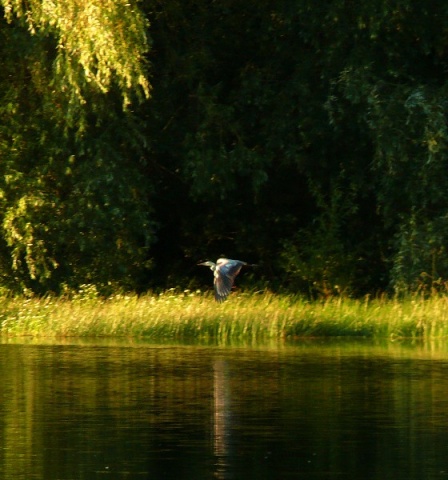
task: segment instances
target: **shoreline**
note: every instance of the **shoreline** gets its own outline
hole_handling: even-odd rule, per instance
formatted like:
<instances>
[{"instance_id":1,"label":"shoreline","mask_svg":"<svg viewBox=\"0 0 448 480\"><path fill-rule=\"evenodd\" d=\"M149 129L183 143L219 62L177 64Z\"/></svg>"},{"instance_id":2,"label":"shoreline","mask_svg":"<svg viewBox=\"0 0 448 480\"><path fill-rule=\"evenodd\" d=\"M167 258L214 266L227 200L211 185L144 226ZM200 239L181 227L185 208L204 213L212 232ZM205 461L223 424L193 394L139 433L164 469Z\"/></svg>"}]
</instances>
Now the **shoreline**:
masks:
<instances>
[{"instance_id":1,"label":"shoreline","mask_svg":"<svg viewBox=\"0 0 448 480\"><path fill-rule=\"evenodd\" d=\"M362 299L335 297L322 301L309 301L299 297L267 293L244 293L232 294L224 304L217 304L209 293L184 291L180 293L172 289L160 294L149 293L141 296L118 294L104 299L94 295L85 296L29 298L23 297L0 297L0 336L67 337L129 337L165 340L208 340L216 342L282 340L319 337L353 337L399 339L404 338L419 339L440 338L448 336L448 296L437 295L427 298L412 296L402 299L381 298L373 299L366 297Z\"/></svg>"}]
</instances>

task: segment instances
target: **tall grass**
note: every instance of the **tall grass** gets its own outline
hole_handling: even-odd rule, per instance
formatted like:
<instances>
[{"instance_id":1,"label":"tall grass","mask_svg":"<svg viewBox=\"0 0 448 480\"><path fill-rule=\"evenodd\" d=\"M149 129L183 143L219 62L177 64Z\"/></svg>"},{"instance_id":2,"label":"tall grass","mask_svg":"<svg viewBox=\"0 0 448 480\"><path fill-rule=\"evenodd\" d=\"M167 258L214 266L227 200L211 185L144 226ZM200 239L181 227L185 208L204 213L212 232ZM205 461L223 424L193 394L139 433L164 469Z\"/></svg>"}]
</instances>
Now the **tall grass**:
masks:
<instances>
[{"instance_id":1,"label":"tall grass","mask_svg":"<svg viewBox=\"0 0 448 480\"><path fill-rule=\"evenodd\" d=\"M367 297L360 300L341 298L310 302L298 297L266 293L260 294L233 294L224 304L217 304L210 295L197 292L169 290L161 294L133 295L116 295L105 299L99 297L93 287L88 287L74 295L67 297L26 298L20 297L0 297L0 334L11 336L30 335L44 337L128 336L155 339L210 339L221 343L240 340L249 341L326 336L357 336L381 338L437 338L448 336L448 296L434 296L430 298L412 297L400 300L383 298L373 299Z\"/></svg>"}]
</instances>

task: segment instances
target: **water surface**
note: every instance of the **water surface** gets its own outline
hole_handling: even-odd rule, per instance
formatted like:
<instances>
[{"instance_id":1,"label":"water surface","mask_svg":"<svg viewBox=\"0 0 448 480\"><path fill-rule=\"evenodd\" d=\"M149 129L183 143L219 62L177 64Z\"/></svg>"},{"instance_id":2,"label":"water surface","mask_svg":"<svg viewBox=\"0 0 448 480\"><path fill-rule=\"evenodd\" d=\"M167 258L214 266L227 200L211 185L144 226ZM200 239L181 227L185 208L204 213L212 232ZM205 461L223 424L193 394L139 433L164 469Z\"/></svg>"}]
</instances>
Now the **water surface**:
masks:
<instances>
[{"instance_id":1,"label":"water surface","mask_svg":"<svg viewBox=\"0 0 448 480\"><path fill-rule=\"evenodd\" d=\"M11 341L0 345L1 392L0 413L0 479L167 479L184 480L219 479L407 479L448 478L448 350L443 346L398 345L389 343L308 341L295 344L252 347L229 347L164 345L124 342L39 344Z\"/></svg>"}]
</instances>

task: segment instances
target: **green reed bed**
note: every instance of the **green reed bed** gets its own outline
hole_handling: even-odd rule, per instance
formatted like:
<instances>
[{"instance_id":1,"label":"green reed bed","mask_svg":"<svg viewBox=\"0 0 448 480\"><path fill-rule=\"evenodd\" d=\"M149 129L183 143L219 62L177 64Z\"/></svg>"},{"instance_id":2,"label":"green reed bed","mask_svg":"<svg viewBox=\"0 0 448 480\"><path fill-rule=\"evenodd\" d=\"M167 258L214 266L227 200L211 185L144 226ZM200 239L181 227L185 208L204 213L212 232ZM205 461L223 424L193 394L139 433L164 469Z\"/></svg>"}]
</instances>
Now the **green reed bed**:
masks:
<instances>
[{"instance_id":1,"label":"green reed bed","mask_svg":"<svg viewBox=\"0 0 448 480\"><path fill-rule=\"evenodd\" d=\"M435 296L430 298L410 297L406 299L363 299L335 298L324 301L309 302L298 297L268 294L234 294L223 304L216 304L211 295L198 292L178 292L171 290L162 294L134 295L116 295L105 299L98 296L94 290L87 288L83 291L70 297L22 298L0 297L0 334L11 336L29 335L45 337L128 336L155 339L211 339L217 341L279 339L326 336L356 336L386 338L437 338L448 336L448 296Z\"/></svg>"}]
</instances>

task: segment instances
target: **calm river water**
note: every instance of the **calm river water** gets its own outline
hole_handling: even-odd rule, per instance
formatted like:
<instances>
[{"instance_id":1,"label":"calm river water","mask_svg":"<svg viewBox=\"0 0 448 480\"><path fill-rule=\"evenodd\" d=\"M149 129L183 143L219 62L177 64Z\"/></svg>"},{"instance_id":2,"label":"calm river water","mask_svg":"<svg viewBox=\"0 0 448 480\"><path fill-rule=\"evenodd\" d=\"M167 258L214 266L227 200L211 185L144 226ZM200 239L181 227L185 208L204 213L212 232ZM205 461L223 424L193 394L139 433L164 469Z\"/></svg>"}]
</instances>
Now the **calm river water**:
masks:
<instances>
[{"instance_id":1,"label":"calm river water","mask_svg":"<svg viewBox=\"0 0 448 480\"><path fill-rule=\"evenodd\" d=\"M252 347L217 347L120 343L27 344L11 340L0 345L1 392L0 413L0 479L88 480L99 479L203 480L210 479L341 479L418 480L448 477L448 348L443 346L377 345L367 342L324 342L318 340L294 344Z\"/></svg>"}]
</instances>

